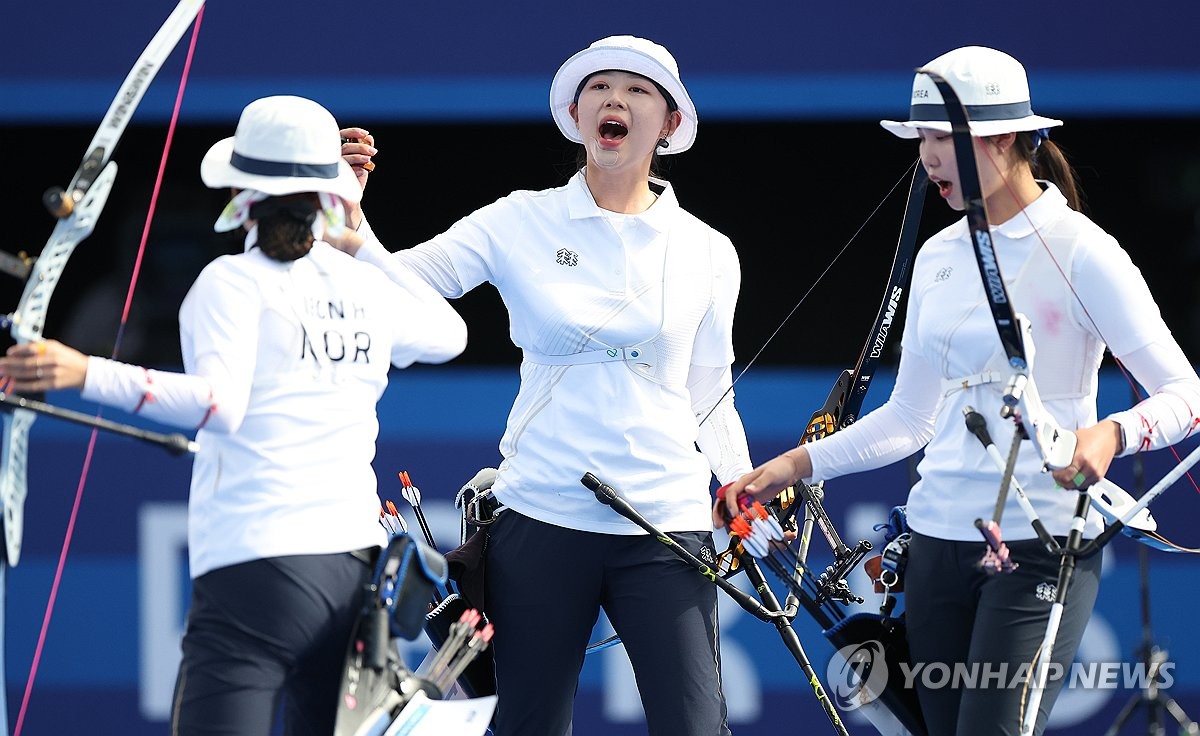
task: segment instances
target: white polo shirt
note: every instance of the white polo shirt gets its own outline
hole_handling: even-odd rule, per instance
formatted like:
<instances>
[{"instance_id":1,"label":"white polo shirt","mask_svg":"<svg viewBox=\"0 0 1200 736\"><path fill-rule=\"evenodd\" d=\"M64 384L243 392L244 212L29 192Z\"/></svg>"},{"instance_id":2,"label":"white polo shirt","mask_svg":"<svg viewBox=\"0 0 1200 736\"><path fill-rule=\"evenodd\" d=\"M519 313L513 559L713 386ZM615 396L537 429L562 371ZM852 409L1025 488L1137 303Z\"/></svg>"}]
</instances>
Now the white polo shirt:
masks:
<instances>
[{"instance_id":1,"label":"white polo shirt","mask_svg":"<svg viewBox=\"0 0 1200 736\"><path fill-rule=\"evenodd\" d=\"M192 577L223 566L265 557L343 552L385 543L385 534L378 523L379 501L372 463L378 430L376 404L386 385L390 365L404 367L415 361L440 363L459 354L465 346L466 326L446 301L419 281L411 291L398 287L377 270L318 242L307 256L286 264L270 259L257 249L216 259L197 278L180 309L180 332L185 374L155 371L94 357L90 358L83 397L144 414L155 420L198 430L189 504L189 557Z\"/></svg>"},{"instance_id":2,"label":"white polo shirt","mask_svg":"<svg viewBox=\"0 0 1200 736\"><path fill-rule=\"evenodd\" d=\"M640 534L644 531L600 503L579 481L589 471L618 489L650 521L665 531L711 530L710 462L697 450L698 420L687 384L693 366L726 369L733 362L732 325L740 281L740 265L730 240L679 207L672 186L654 180L660 198L643 213L631 216L608 212L596 206L581 171L563 187L542 191L518 191L472 213L430 241L392 255L370 237L357 256L385 267L397 261L417 272L446 297L457 297L486 281L495 285L508 308L512 341L525 352L519 389L499 448L504 458L493 490L504 504L534 518L563 527L615 534ZM571 357L636 347L638 359L568 364ZM721 472L739 473L751 467L742 434L740 459Z\"/></svg>"},{"instance_id":3,"label":"white polo shirt","mask_svg":"<svg viewBox=\"0 0 1200 736\"><path fill-rule=\"evenodd\" d=\"M991 519L1002 475L964 425L963 408L970 405L983 416L1002 455L1007 455L1014 424L999 417L1006 373L1003 353L985 296L964 219L927 240L915 261L896 386L888 403L850 427L808 446L816 478L825 479L901 460L924 446L925 454L918 468L921 477L908 496L908 521L915 531L945 539L979 541L974 519ZM1180 441L1195 429L1200 399L1200 381L1170 333L1144 280L1118 242L1083 215L1071 209L1055 186L1045 183L1046 191L1019 215L991 229L996 255L1015 309L1029 318L1034 338L1033 375L1050 414L1067 429L1096 424L1097 372L1105 342L1153 396L1134 409L1111 415L1125 429L1127 453ZM1064 535L1069 527L1077 494L1057 488L1031 443L1023 441L1015 474L1051 534ZM1027 539L1035 536L1013 493L1009 493L1003 519L1005 539ZM954 390L947 383L991 369L999 380ZM1091 514L1089 536L1099 531L1099 515ZM1154 437L1143 442L1145 427L1154 427ZM1047 247L1054 253L1057 264L1044 255Z\"/></svg>"}]
</instances>

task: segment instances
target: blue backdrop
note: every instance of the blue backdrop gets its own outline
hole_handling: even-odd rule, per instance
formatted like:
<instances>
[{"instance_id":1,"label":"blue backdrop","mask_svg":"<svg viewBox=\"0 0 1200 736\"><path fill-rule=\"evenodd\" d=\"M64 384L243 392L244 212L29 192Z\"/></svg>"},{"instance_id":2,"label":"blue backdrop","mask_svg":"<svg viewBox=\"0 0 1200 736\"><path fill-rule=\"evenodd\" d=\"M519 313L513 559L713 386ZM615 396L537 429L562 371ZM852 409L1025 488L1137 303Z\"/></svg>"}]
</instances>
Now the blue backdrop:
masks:
<instances>
[{"instance_id":1,"label":"blue backdrop","mask_svg":"<svg viewBox=\"0 0 1200 736\"><path fill-rule=\"evenodd\" d=\"M184 529L189 462L123 438L103 437L96 449L26 716L24 734L109 733L135 736L164 733L188 589ZM381 405L383 431L377 463L382 498L402 504L396 472L406 469L422 491L436 537L443 548L454 545L459 531L450 498L480 468L497 463L496 443L516 385L516 368L479 370L446 366L396 372ZM74 498L88 431L42 418L33 427L24 555L8 580L6 647L10 721L19 709ZM722 633L726 686L735 733L831 732L799 670L774 628L747 615L722 595ZM837 369L795 371L752 369L738 385L737 401L745 419L754 457L761 460L793 445L809 413L823 401ZM1191 587L1196 575L1195 559L1155 552L1150 556L1154 634L1175 664L1171 693L1194 715L1200 715L1200 635L1192 623ZM1135 662L1140 639L1137 545L1121 537L1109 547L1100 599L1080 656L1090 661ZM636 692L620 647L589 656L581 682L576 733L582 736L644 733ZM904 498L910 468L903 464L828 483L828 509L846 538L880 540L870 528ZM1053 735L1101 733L1133 690L1074 690L1060 700ZM1187 527L1200 505L1196 492L1185 479L1153 507L1167 536L1195 542ZM833 649L803 613L795 626L822 679ZM1105 375L1101 408L1112 408L1130 394L1121 377ZM1146 456L1147 478L1155 481L1173 461L1168 451ZM879 604L859 571L852 586L867 598L866 610ZM889 393L889 376L882 372L871 394L878 402ZM1129 460L1120 461L1111 476L1129 488ZM874 734L874 730L847 714L851 734ZM424 642L414 642L407 655L420 658Z\"/></svg>"},{"instance_id":2,"label":"blue backdrop","mask_svg":"<svg viewBox=\"0 0 1200 736\"><path fill-rule=\"evenodd\" d=\"M735 4L713 0L641 4L635 12L607 12L589 4L515 0L507 2L368 2L347 6L304 0L259 0L239 3L213 3L206 8L182 120L233 119L248 101L267 94L292 93L313 97L342 117L368 120L545 119L549 78L564 59L594 39L617 33L641 34L667 45L680 61L685 81L705 119L846 118L904 114L895 103L906 99L913 68L956 46L982 43L1012 52L1030 68L1035 100L1054 115L1193 115L1200 111L1200 53L1193 35L1200 19L1200 5L1186 0L1055 0L1012 0L1001 6L969 2L948 6L773 1ZM102 114L130 66L174 4L173 0L133 0L104 3L62 0L51 18L39 2L6 3L0 42L0 122L94 121ZM136 119L161 118L170 112L182 56L180 49L150 92Z\"/></svg>"}]
</instances>

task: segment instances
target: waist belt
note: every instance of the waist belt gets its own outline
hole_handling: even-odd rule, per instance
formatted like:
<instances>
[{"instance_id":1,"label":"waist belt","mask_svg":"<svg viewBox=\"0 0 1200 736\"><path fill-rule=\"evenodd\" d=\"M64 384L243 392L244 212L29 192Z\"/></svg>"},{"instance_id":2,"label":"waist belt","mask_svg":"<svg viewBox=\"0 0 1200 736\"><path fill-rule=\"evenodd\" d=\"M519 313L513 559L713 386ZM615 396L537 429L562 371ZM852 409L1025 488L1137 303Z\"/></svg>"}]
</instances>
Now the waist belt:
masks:
<instances>
[{"instance_id":1,"label":"waist belt","mask_svg":"<svg viewBox=\"0 0 1200 736\"><path fill-rule=\"evenodd\" d=\"M640 364L652 368L654 363L655 351L650 343L628 347L588 350L576 353L564 355L546 355L527 350L523 351L524 359L535 364L554 365L577 365L621 361L632 364Z\"/></svg>"},{"instance_id":2,"label":"waist belt","mask_svg":"<svg viewBox=\"0 0 1200 736\"><path fill-rule=\"evenodd\" d=\"M1004 382L1008 380L1008 375L992 370L985 370L979 373L953 379L943 379L942 384L942 392L944 396L959 390L964 390L976 386L999 382Z\"/></svg>"},{"instance_id":3,"label":"waist belt","mask_svg":"<svg viewBox=\"0 0 1200 736\"><path fill-rule=\"evenodd\" d=\"M622 362L637 374L656 382L661 381L656 375L657 351L652 340L638 345L627 347L590 350L564 355L546 355L524 350L524 359L531 363L547 365L577 365L614 362Z\"/></svg>"}]
</instances>

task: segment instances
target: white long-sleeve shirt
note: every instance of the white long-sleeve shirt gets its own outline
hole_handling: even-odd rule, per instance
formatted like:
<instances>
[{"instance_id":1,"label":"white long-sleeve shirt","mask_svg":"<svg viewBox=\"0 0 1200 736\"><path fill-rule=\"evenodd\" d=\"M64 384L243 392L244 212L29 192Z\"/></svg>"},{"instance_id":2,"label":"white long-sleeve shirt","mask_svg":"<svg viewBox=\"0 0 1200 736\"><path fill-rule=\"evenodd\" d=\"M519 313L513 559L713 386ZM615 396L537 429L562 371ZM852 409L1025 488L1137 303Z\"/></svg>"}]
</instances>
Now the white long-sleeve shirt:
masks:
<instances>
[{"instance_id":1,"label":"white long-sleeve shirt","mask_svg":"<svg viewBox=\"0 0 1200 736\"><path fill-rule=\"evenodd\" d=\"M1065 428L1088 427L1096 422L1096 374L1105 344L1151 395L1132 409L1109 416L1122 425L1127 453L1167 446L1190 436L1200 422L1200 380L1169 331L1142 276L1118 243L1083 215L1070 209L1057 189L1049 184L1041 196L1010 221L991 228L996 255L1015 309L1030 319L1036 347L1032 372L1051 415ZM908 498L908 522L917 532L946 539L978 541L974 520L991 518L1001 474L963 423L963 407L971 405L986 419L994 443L1007 455L1014 425L998 416L1005 375L1000 370L998 381L956 390L946 382L996 369L1002 350L984 293L964 219L928 240L915 261L896 386L888 402L850 427L808 446L816 479L826 479L885 465L926 449L918 470L921 477ZM1023 442L1015 473L1051 534L1066 534L1076 494L1058 489L1030 442ZM1034 537L1011 493L1004 514L1006 539ZM1099 515L1091 514L1089 533L1099 530ZM1057 266L1044 254L1047 247L1056 254Z\"/></svg>"},{"instance_id":2,"label":"white long-sleeve shirt","mask_svg":"<svg viewBox=\"0 0 1200 736\"><path fill-rule=\"evenodd\" d=\"M372 268L318 241L308 255L288 264L272 260L257 249L216 259L197 278L179 311L184 374L146 369L101 358L90 357L83 396L176 426L198 430L189 504L189 559L193 578L219 567L265 557L343 552L385 543L385 535L378 523L379 500L372 462L378 430L376 404L385 389L390 366L444 362L461 353L466 343L466 324L440 295L415 278L405 290Z\"/></svg>"},{"instance_id":3,"label":"white long-sleeve shirt","mask_svg":"<svg viewBox=\"0 0 1200 736\"><path fill-rule=\"evenodd\" d=\"M503 457L493 491L504 504L528 516L563 527L615 534L642 534L643 530L598 502L579 480L588 471L617 488L647 519L664 531L710 530L712 474L724 483L751 469L744 429L729 394L733 317L740 284L740 266L731 241L681 208L670 185L659 181L659 199L641 215L609 213L595 204L581 171L563 187L542 191L518 191L474 212L428 242L390 255L372 235L357 256L390 271L400 264L420 274L444 296L457 297L485 282L494 284L508 308L511 338L524 352L520 388L499 446ZM609 350L629 360L589 362ZM699 425L723 395L716 411Z\"/></svg>"}]
</instances>

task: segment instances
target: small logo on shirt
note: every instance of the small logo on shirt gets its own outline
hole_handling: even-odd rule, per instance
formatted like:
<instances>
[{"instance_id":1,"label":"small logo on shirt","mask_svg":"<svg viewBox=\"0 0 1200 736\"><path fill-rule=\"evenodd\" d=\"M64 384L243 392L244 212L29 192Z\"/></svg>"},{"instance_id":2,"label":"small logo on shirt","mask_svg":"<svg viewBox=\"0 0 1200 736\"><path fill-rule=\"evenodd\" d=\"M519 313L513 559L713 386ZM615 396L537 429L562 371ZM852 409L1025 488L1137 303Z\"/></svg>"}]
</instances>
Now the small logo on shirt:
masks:
<instances>
[{"instance_id":1,"label":"small logo on shirt","mask_svg":"<svg viewBox=\"0 0 1200 736\"><path fill-rule=\"evenodd\" d=\"M573 267L578 265L579 257L577 253L564 248L557 251L556 256L556 261L559 265L563 265Z\"/></svg>"},{"instance_id":2,"label":"small logo on shirt","mask_svg":"<svg viewBox=\"0 0 1200 736\"><path fill-rule=\"evenodd\" d=\"M950 278L953 269L950 267L940 269L935 276L935 283L947 280Z\"/></svg>"},{"instance_id":3,"label":"small logo on shirt","mask_svg":"<svg viewBox=\"0 0 1200 736\"><path fill-rule=\"evenodd\" d=\"M1040 600L1048 602L1052 602L1056 596L1057 589L1055 584L1043 582L1038 584L1035 590L1035 596Z\"/></svg>"},{"instance_id":4,"label":"small logo on shirt","mask_svg":"<svg viewBox=\"0 0 1200 736\"><path fill-rule=\"evenodd\" d=\"M705 563L712 564L716 564L715 554L713 549L706 545L702 545L700 549L700 557Z\"/></svg>"}]
</instances>

